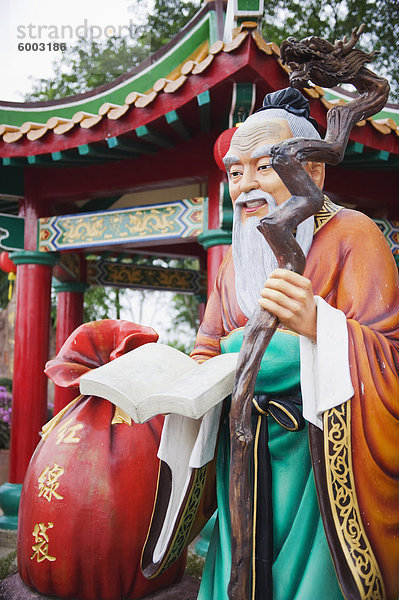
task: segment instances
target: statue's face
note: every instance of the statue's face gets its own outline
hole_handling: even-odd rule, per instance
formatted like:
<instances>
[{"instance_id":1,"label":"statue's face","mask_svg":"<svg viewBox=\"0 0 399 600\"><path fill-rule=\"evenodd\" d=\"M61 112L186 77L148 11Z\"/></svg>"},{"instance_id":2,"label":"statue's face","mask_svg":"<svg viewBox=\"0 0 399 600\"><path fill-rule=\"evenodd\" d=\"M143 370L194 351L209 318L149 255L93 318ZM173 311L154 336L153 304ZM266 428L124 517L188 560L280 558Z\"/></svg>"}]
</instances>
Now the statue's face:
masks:
<instances>
[{"instance_id":1,"label":"statue's face","mask_svg":"<svg viewBox=\"0 0 399 600\"><path fill-rule=\"evenodd\" d=\"M292 133L287 121L283 119L271 119L267 121L266 117L264 121L255 121L244 124L239 127L233 137L229 151L225 158L225 162L229 176L229 189L233 204L242 193L246 193L258 190L272 194L278 206L292 196L280 178L270 165L270 146L288 138L292 138ZM268 213L268 206L265 199L260 198L244 203L241 215L244 223L248 217L255 216L262 218Z\"/></svg>"}]
</instances>

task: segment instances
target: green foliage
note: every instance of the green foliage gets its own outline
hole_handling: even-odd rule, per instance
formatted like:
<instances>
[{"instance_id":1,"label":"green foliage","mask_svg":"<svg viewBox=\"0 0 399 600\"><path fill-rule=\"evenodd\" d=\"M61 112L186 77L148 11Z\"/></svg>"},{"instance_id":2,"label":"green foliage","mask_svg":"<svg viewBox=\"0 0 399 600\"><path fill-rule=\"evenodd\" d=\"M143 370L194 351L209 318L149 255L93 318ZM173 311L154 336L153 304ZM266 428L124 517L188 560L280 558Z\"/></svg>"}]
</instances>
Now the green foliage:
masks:
<instances>
[{"instance_id":1,"label":"green foliage","mask_svg":"<svg viewBox=\"0 0 399 600\"><path fill-rule=\"evenodd\" d=\"M112 81L120 75L129 71L135 67L147 57L168 42L173 36L177 34L196 12L200 6L200 2L188 2L182 3L177 0L156 0L152 14L142 16L136 20L141 21L132 32L132 38L113 36L104 41L79 38L75 45L68 48L57 61L53 62L54 74L50 79L39 79L33 82L32 91L25 96L25 101L52 100L82 93ZM130 8L136 11L143 13L140 0L136 0Z\"/></svg>"},{"instance_id":2,"label":"green foliage","mask_svg":"<svg viewBox=\"0 0 399 600\"><path fill-rule=\"evenodd\" d=\"M62 54L61 58L53 63L55 73L51 79L40 79L33 82L33 90L25 97L25 101L51 100L81 93L102 85L113 80L120 75L134 68L145 58L146 49L136 43L129 42L126 38L111 37L105 41L89 40L80 37L75 46L71 46Z\"/></svg>"},{"instance_id":3,"label":"green foliage","mask_svg":"<svg viewBox=\"0 0 399 600\"><path fill-rule=\"evenodd\" d=\"M3 449L9 448L10 438L10 432L12 413L12 396L9 390L4 386L0 386L0 448Z\"/></svg>"},{"instance_id":4,"label":"green foliage","mask_svg":"<svg viewBox=\"0 0 399 600\"><path fill-rule=\"evenodd\" d=\"M205 562L205 558L199 556L194 553L189 551L187 557L186 574L200 580L202 578L202 574Z\"/></svg>"},{"instance_id":5,"label":"green foliage","mask_svg":"<svg viewBox=\"0 0 399 600\"><path fill-rule=\"evenodd\" d=\"M17 555L17 551L13 550L8 554L0 559L0 580L10 575L16 571L16 565L15 563Z\"/></svg>"},{"instance_id":6,"label":"green foliage","mask_svg":"<svg viewBox=\"0 0 399 600\"><path fill-rule=\"evenodd\" d=\"M8 274L0 270L0 309L3 309L7 307L9 300L8 298L9 288Z\"/></svg>"},{"instance_id":7,"label":"green foliage","mask_svg":"<svg viewBox=\"0 0 399 600\"><path fill-rule=\"evenodd\" d=\"M349 38L353 28L365 22L366 28L359 42L359 47L366 51L379 50L380 54L375 58L371 67L376 72L388 78L392 87L391 100L399 101L399 47L397 43L399 35L399 5L397 0L269 0L265 5L265 13L263 27L263 34L265 39L273 41L279 44L290 35L300 39L313 35L321 36L333 42L337 39L342 39L346 34Z\"/></svg>"},{"instance_id":8,"label":"green foliage","mask_svg":"<svg viewBox=\"0 0 399 600\"><path fill-rule=\"evenodd\" d=\"M142 42L152 53L163 46L186 25L199 9L201 2L197 1L193 2L189 1L183 2L180 0L155 0L153 12L149 15L146 27L146 34L142 38Z\"/></svg>"},{"instance_id":9,"label":"green foliage","mask_svg":"<svg viewBox=\"0 0 399 600\"><path fill-rule=\"evenodd\" d=\"M85 292L84 299L84 322L92 321L111 318L116 319L120 318L121 298L126 292L118 288L100 287L91 287Z\"/></svg>"},{"instance_id":10,"label":"green foliage","mask_svg":"<svg viewBox=\"0 0 399 600\"><path fill-rule=\"evenodd\" d=\"M0 388L3 387L4 387L10 395L12 392L12 379L10 379L6 377L1 377L0 380Z\"/></svg>"},{"instance_id":11,"label":"green foliage","mask_svg":"<svg viewBox=\"0 0 399 600\"><path fill-rule=\"evenodd\" d=\"M172 326L167 328L168 344L187 354L191 352L193 348L197 331L199 326L199 304L200 300L198 296L187 294L175 294L172 299L171 318ZM188 269L198 269L198 261L195 259L164 259L169 267Z\"/></svg>"},{"instance_id":12,"label":"green foliage","mask_svg":"<svg viewBox=\"0 0 399 600\"><path fill-rule=\"evenodd\" d=\"M31 92L25 97L25 101L50 100L81 93L111 81L138 65L142 60L165 44L184 27L200 7L200 0L181 3L177 0L156 0L152 14L143 16L143 0L135 0L130 8L134 11L137 24L134 39L112 37L105 41L88 40L80 38L74 46L69 48L54 65L54 76L50 79L40 79L35 81ZM198 300L192 296L185 296L177 294L174 298L173 319L175 326L169 330L169 335L174 338L170 343L179 347L185 351L191 350L198 325ZM119 318L122 298L126 291L113 288L91 287L84 294L84 322L108 318ZM164 259L161 264L179 267L192 268L189 261L175 261ZM142 264L159 264L159 259L137 256L136 262ZM52 300L52 323L56 324L56 298L54 293ZM0 303L2 296L2 281L0 277ZM141 298L143 303L145 294Z\"/></svg>"},{"instance_id":13,"label":"green foliage","mask_svg":"<svg viewBox=\"0 0 399 600\"><path fill-rule=\"evenodd\" d=\"M167 328L168 344L187 354L193 350L195 339L199 324L198 310L199 300L197 296L184 294L176 294L171 301L173 305L171 319L174 326Z\"/></svg>"}]
</instances>

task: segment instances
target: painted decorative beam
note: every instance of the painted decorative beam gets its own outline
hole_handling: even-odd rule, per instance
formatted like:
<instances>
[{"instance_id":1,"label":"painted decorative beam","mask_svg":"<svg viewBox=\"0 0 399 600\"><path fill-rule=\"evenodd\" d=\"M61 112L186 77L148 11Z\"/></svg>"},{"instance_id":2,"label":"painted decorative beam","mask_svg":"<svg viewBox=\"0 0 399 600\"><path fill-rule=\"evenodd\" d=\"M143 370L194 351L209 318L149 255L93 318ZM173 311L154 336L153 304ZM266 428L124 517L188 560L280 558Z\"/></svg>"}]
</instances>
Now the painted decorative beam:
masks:
<instances>
[{"instance_id":1,"label":"painted decorative beam","mask_svg":"<svg viewBox=\"0 0 399 600\"><path fill-rule=\"evenodd\" d=\"M41 155L28 155L27 158L28 164L34 166L47 166L51 165L52 161L51 155L49 154L45 154Z\"/></svg>"},{"instance_id":2,"label":"painted decorative beam","mask_svg":"<svg viewBox=\"0 0 399 600\"><path fill-rule=\"evenodd\" d=\"M88 261L87 268L87 282L91 285L111 286L125 288L157 290L191 294L202 295L206 293L206 277L204 273L195 270L139 265L128 263L101 260L96 262Z\"/></svg>"},{"instance_id":3,"label":"painted decorative beam","mask_svg":"<svg viewBox=\"0 0 399 600\"><path fill-rule=\"evenodd\" d=\"M86 280L86 274L82 268L82 262L78 253L70 252L63 252L58 255L58 260L54 267L53 272L54 277L60 282L68 282L72 281L77 282Z\"/></svg>"},{"instance_id":4,"label":"painted decorative beam","mask_svg":"<svg viewBox=\"0 0 399 600\"><path fill-rule=\"evenodd\" d=\"M4 157L3 156L2 161L3 166L7 167L11 166L12 167L25 166L27 165L27 161L26 157Z\"/></svg>"},{"instance_id":5,"label":"painted decorative beam","mask_svg":"<svg viewBox=\"0 0 399 600\"><path fill-rule=\"evenodd\" d=\"M346 149L345 154L345 158L355 155L358 155L363 153L364 149L364 144L357 142L349 142Z\"/></svg>"},{"instance_id":6,"label":"painted decorative beam","mask_svg":"<svg viewBox=\"0 0 399 600\"><path fill-rule=\"evenodd\" d=\"M397 155L391 155L389 151L383 150L376 150L378 151L366 152L363 151L359 152L353 151L348 154L346 152L345 155L343 165L354 166L359 169L366 168L373 166L377 168L393 167L397 166ZM363 146L362 144L358 144L358 146Z\"/></svg>"},{"instance_id":7,"label":"painted decorative beam","mask_svg":"<svg viewBox=\"0 0 399 600\"><path fill-rule=\"evenodd\" d=\"M156 148L152 146L146 144L141 141L135 142L129 139L122 137L112 137L106 139L106 143L110 149L117 149L117 150L125 153L130 156L145 154L152 154L156 152Z\"/></svg>"},{"instance_id":8,"label":"painted decorative beam","mask_svg":"<svg viewBox=\"0 0 399 600\"><path fill-rule=\"evenodd\" d=\"M110 150L108 146L101 146L98 144L92 144L83 144L78 146L78 152L80 156L92 158L94 160L99 159L109 161L117 161L122 160L128 158L125 152L120 152L115 149Z\"/></svg>"},{"instance_id":9,"label":"painted decorative beam","mask_svg":"<svg viewBox=\"0 0 399 600\"><path fill-rule=\"evenodd\" d=\"M190 239L196 239L203 229L203 198L192 198L154 205L134 207L126 209L48 217L39 219L39 250L47 252L77 248L92 248L120 244L135 244L145 242L156 242L164 240Z\"/></svg>"},{"instance_id":10,"label":"painted decorative beam","mask_svg":"<svg viewBox=\"0 0 399 600\"><path fill-rule=\"evenodd\" d=\"M173 110L165 114L165 118L167 122L176 132L183 140L187 140L191 138L191 135L183 122L176 111Z\"/></svg>"},{"instance_id":11,"label":"painted decorative beam","mask_svg":"<svg viewBox=\"0 0 399 600\"><path fill-rule=\"evenodd\" d=\"M200 118L201 130L204 133L208 133L210 130L210 94L209 90L207 90L197 95L197 100L200 114Z\"/></svg>"},{"instance_id":12,"label":"painted decorative beam","mask_svg":"<svg viewBox=\"0 0 399 600\"><path fill-rule=\"evenodd\" d=\"M151 129L145 125L135 128L135 132L138 138L144 141L157 146L164 148L169 148L173 146L173 143L163 135L153 129Z\"/></svg>"},{"instance_id":13,"label":"painted decorative beam","mask_svg":"<svg viewBox=\"0 0 399 600\"><path fill-rule=\"evenodd\" d=\"M64 150L53 152L51 153L51 157L55 164L61 166L75 166L85 164L98 164L98 159L94 159L88 156L83 156L79 154L76 148L72 149Z\"/></svg>"}]
</instances>

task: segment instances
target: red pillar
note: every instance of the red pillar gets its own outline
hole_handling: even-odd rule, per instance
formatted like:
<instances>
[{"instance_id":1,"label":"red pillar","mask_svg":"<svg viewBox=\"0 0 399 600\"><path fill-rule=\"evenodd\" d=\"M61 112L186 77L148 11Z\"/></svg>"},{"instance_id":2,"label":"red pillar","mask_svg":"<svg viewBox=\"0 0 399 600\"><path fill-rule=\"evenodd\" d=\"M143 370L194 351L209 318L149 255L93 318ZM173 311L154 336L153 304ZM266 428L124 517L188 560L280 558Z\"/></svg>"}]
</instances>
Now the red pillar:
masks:
<instances>
[{"instance_id":1,"label":"red pillar","mask_svg":"<svg viewBox=\"0 0 399 600\"><path fill-rule=\"evenodd\" d=\"M31 456L39 440L39 433L47 418L47 379L44 373L44 365L48 359L51 298L51 285L52 267L55 262L55 256L51 254L24 250L12 253L12 259L17 266L17 302L15 330L12 425L11 432L10 466L9 483L22 483Z\"/></svg>"},{"instance_id":2,"label":"red pillar","mask_svg":"<svg viewBox=\"0 0 399 600\"><path fill-rule=\"evenodd\" d=\"M83 307L84 291L88 288L87 284L79 282L57 282L53 286L57 294L57 319L56 342L56 352L58 353L63 344L69 336L83 321ZM54 406L54 415L58 412L76 397L77 393L76 390L72 390L55 385Z\"/></svg>"},{"instance_id":3,"label":"red pillar","mask_svg":"<svg viewBox=\"0 0 399 600\"><path fill-rule=\"evenodd\" d=\"M222 232L225 234L222 238L220 234L215 236L213 239L208 238L207 241L208 244L214 243L215 245L204 246L207 250L207 262L208 284L208 297L212 290L219 268L230 245L221 244L221 240L223 242L230 239L228 232ZM213 231L208 233L214 233Z\"/></svg>"},{"instance_id":4,"label":"red pillar","mask_svg":"<svg viewBox=\"0 0 399 600\"><path fill-rule=\"evenodd\" d=\"M207 250L208 296L212 289L221 263L231 243L231 232L223 227L223 206L224 184L226 176L216 166L209 177L208 184L208 229L203 231L198 238L199 243Z\"/></svg>"},{"instance_id":5,"label":"red pillar","mask_svg":"<svg viewBox=\"0 0 399 600\"><path fill-rule=\"evenodd\" d=\"M11 254L12 259L17 266L17 279L16 292L17 296L13 380L13 402L11 436L9 481L12 485L22 483L30 458L39 440L39 433L47 417L47 379L43 372L45 363L48 359L51 300L51 287L52 267L56 261L56 254L37 251L38 219L44 210L41 200L40 182L33 170L26 169L25 174L25 197L19 214L25 218L24 249Z\"/></svg>"}]
</instances>

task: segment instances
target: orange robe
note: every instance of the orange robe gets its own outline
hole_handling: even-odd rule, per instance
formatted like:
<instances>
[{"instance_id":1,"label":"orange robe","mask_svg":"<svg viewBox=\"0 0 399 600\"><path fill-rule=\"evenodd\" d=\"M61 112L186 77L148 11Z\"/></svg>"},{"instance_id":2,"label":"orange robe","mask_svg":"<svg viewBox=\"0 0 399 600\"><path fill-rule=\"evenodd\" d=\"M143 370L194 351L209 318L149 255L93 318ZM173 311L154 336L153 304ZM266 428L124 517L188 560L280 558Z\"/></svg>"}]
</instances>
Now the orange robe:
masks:
<instances>
[{"instance_id":1,"label":"orange robe","mask_svg":"<svg viewBox=\"0 0 399 600\"><path fill-rule=\"evenodd\" d=\"M310 443L319 502L327 537L341 587L347 599L377 598L395 600L399 594L399 342L399 284L397 267L384 237L376 225L366 216L355 211L340 209L328 201L315 219L316 231L306 264L305 276L312 281L313 291L346 315L349 340L349 361L354 397L342 405L324 413L324 431L310 424ZM230 250L223 261L200 328L192 357L201 361L220 353L220 338L248 321L237 304L234 281L234 267Z\"/></svg>"}]
</instances>

